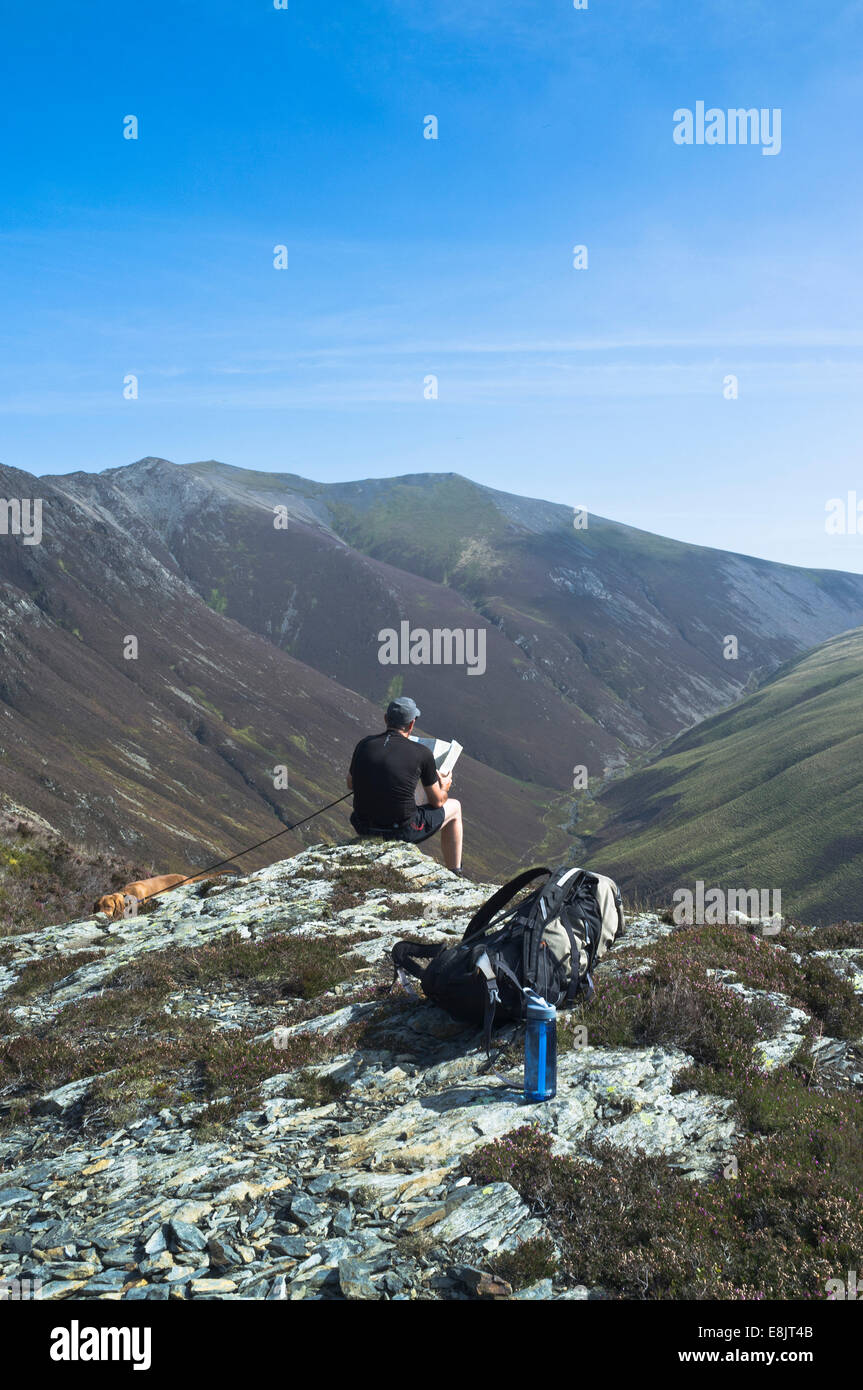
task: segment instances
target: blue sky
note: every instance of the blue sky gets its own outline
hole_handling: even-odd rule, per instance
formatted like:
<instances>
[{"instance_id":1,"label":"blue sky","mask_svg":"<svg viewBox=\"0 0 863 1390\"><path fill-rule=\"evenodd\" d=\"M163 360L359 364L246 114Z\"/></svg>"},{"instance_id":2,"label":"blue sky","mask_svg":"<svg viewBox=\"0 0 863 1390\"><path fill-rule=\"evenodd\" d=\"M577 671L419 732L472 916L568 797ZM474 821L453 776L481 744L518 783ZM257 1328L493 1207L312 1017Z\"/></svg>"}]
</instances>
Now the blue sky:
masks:
<instances>
[{"instance_id":1,"label":"blue sky","mask_svg":"<svg viewBox=\"0 0 863 1390\"><path fill-rule=\"evenodd\" d=\"M322 480L452 470L497 487L577 505L674 537L797 563L863 571L863 535L827 535L826 501L863 487L863 353L860 118L863 0L594 0L577 12L569 0L292 0L283 12L268 0L48 3L5 11L0 69L0 302L0 460L37 473L116 467L152 453L181 462L213 457L244 467L289 470ZM782 109L782 152L767 158L757 146L677 146L672 113L702 100L709 106ZM573 245L588 245L589 269L572 269ZM288 270L273 269L275 245L289 246ZM139 377L139 399L122 399L126 375ZM123 118L138 117L139 140L123 139ZM439 399L424 400L423 380L438 376ZM438 141L422 138L428 114L439 119ZM738 376L739 399L724 399L723 380Z\"/></svg>"}]
</instances>

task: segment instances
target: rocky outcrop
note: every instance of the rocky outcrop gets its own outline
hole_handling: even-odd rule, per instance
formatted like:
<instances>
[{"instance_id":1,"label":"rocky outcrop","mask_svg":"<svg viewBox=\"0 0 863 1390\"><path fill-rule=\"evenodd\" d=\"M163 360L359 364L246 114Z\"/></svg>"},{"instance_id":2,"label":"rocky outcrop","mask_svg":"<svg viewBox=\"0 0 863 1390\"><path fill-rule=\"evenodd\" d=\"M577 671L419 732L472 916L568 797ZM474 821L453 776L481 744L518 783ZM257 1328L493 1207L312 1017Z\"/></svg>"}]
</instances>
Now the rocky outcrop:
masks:
<instances>
[{"instance_id":1,"label":"rocky outcrop","mask_svg":"<svg viewBox=\"0 0 863 1390\"><path fill-rule=\"evenodd\" d=\"M478 1187L461 1170L466 1154L530 1121L551 1132L557 1153L577 1153L588 1140L661 1155L693 1179L716 1173L738 1137L731 1100L672 1087L691 1059L678 1047L577 1047L561 1055L557 1098L541 1106L523 1102L519 1066L486 1067L479 1037L424 1000L382 990L389 947L402 936L454 942L491 887L452 876L413 847L368 843L314 848L239 881L185 887L163 897L150 913L116 923L90 919L6 939L0 952L0 1008L6 1008L4 1044L36 1032L49 1045L66 1008L105 998L118 971L188 948L204 950L234 941L344 939L349 976L312 1001L259 999L242 981L209 990L204 983L168 993L160 1003L165 1014L203 1022L214 1037L244 1036L265 1074L215 1134L200 1129L202 1114L218 1116L219 1104L190 1098L147 1107L120 1122L88 1108L91 1093L106 1081L103 1073L80 1076L35 1095L12 1083L0 1099L7 1116L0 1134L0 1278L38 1279L46 1299L296 1299L585 1298L603 1293L548 1277L516 1292L493 1274L495 1257L545 1233L542 1221L505 1181ZM625 968L628 954L675 931L652 914L638 917L598 970L598 983ZM778 1066L785 1059L801 1013L788 1005L780 1037L759 1044ZM341 907L339 884L365 873L369 888ZM321 1048L320 1059L288 1066L299 1039ZM15 983L50 965L50 982L22 994ZM842 1056L860 1085L863 1078L846 1046ZM860 970L839 950L837 970ZM518 1031L512 1024L497 1035L504 1043Z\"/></svg>"}]
</instances>

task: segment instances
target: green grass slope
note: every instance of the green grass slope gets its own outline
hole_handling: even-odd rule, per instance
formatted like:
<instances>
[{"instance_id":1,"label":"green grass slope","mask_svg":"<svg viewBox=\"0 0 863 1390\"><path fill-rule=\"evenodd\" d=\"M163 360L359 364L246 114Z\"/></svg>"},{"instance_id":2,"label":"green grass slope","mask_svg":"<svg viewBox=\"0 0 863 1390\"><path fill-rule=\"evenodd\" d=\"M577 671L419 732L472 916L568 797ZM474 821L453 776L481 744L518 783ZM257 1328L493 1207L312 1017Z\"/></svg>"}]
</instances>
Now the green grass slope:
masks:
<instances>
[{"instance_id":1,"label":"green grass slope","mask_svg":"<svg viewBox=\"0 0 863 1390\"><path fill-rule=\"evenodd\" d=\"M804 919L822 921L863 917L863 826L861 822L861 765L863 761L863 628L836 637L782 668L765 686L733 708L678 738L649 766L609 787L599 800L604 823L586 842L591 861L645 895L667 898L674 888L691 888L699 878L709 887L781 890L783 911Z\"/></svg>"}]
</instances>

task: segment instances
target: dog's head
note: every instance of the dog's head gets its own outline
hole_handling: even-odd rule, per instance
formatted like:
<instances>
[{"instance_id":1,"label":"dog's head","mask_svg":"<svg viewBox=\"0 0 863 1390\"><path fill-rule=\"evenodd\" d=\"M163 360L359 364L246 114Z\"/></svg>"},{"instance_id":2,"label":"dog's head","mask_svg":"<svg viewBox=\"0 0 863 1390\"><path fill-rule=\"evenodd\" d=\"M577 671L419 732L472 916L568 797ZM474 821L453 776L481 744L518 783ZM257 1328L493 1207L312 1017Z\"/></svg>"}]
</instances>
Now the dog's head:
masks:
<instances>
[{"instance_id":1,"label":"dog's head","mask_svg":"<svg viewBox=\"0 0 863 1390\"><path fill-rule=\"evenodd\" d=\"M125 903L123 893L105 894L94 903L94 913L104 913L110 920L115 921L123 918Z\"/></svg>"}]
</instances>

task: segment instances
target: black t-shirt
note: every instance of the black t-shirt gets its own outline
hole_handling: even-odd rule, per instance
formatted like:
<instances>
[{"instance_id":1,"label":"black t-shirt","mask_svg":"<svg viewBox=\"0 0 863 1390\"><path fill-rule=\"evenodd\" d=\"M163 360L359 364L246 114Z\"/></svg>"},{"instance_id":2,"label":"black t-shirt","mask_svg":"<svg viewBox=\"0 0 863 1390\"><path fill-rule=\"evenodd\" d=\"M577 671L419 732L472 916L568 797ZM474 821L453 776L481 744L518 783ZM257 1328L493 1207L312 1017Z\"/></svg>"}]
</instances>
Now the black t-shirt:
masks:
<instances>
[{"instance_id":1,"label":"black t-shirt","mask_svg":"<svg viewBox=\"0 0 863 1390\"><path fill-rule=\"evenodd\" d=\"M397 732L389 731L364 738L358 743L353 753L350 770L353 783L355 815L362 824L382 828L399 826L413 817L416 805L414 795L419 778L426 789L439 783L434 757L427 746L410 740Z\"/></svg>"}]
</instances>

